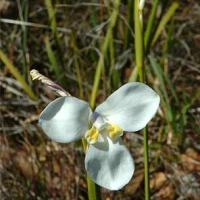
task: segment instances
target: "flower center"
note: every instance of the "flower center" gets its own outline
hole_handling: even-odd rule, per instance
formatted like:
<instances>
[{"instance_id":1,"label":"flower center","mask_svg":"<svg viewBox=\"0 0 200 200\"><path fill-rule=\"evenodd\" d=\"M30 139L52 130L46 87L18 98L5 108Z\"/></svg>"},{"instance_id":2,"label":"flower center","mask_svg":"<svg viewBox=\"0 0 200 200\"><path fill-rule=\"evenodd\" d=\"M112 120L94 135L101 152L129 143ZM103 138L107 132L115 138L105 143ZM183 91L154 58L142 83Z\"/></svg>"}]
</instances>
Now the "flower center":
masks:
<instances>
[{"instance_id":1,"label":"flower center","mask_svg":"<svg viewBox=\"0 0 200 200\"><path fill-rule=\"evenodd\" d=\"M91 126L93 127L87 131L85 137L88 142L88 143L93 144L97 142L99 136L99 132L98 128L95 127L95 126Z\"/></svg>"},{"instance_id":2,"label":"flower center","mask_svg":"<svg viewBox=\"0 0 200 200\"><path fill-rule=\"evenodd\" d=\"M98 128L93 125L92 128L87 131L85 137L89 144L93 144L97 142L100 134L101 132L101 131L105 134L106 134L113 140L117 139L118 137L122 136L123 132L123 131L118 125L114 124L107 123L107 125L102 128L103 129L99 128Z\"/></svg>"},{"instance_id":3,"label":"flower center","mask_svg":"<svg viewBox=\"0 0 200 200\"><path fill-rule=\"evenodd\" d=\"M109 137L114 140L123 135L123 131L122 128L115 124L109 124L107 128Z\"/></svg>"}]
</instances>

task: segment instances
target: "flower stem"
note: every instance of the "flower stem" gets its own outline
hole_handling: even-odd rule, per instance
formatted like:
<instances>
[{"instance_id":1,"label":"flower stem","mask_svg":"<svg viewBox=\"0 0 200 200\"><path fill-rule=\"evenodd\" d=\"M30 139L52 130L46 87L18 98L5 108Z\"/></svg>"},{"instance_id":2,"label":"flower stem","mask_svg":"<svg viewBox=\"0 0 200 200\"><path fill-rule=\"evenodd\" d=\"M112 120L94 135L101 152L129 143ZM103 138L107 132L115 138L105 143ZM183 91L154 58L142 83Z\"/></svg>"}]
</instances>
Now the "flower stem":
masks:
<instances>
[{"instance_id":1,"label":"flower stem","mask_svg":"<svg viewBox=\"0 0 200 200\"><path fill-rule=\"evenodd\" d=\"M98 194L97 196L97 189L96 185L89 176L87 176L87 180L88 192L88 199L91 200L96 200L100 199L99 196Z\"/></svg>"},{"instance_id":2,"label":"flower stem","mask_svg":"<svg viewBox=\"0 0 200 200\"><path fill-rule=\"evenodd\" d=\"M100 200L100 194L98 186L95 184L89 176L87 176L87 180L88 196L88 200ZM82 144L84 152L86 152L88 147L87 141L84 139L82 139Z\"/></svg>"},{"instance_id":3,"label":"flower stem","mask_svg":"<svg viewBox=\"0 0 200 200\"><path fill-rule=\"evenodd\" d=\"M112 3L114 3L114 7L110 17L110 20L107 32L104 39L101 49L101 53L97 66L95 74L93 86L90 99L90 105L92 109L94 108L97 95L102 72L104 68L104 58L108 49L110 42L112 39L113 30L116 24L118 15L119 13L119 9L121 0L117 0ZM87 177L88 192L88 196L89 200L96 200L100 199L100 191L99 187L95 185L95 184L91 179L90 177Z\"/></svg>"},{"instance_id":4,"label":"flower stem","mask_svg":"<svg viewBox=\"0 0 200 200\"><path fill-rule=\"evenodd\" d=\"M140 2L139 0L135 0L134 9L134 13L135 31L135 49L136 65L139 77L139 81L144 82L144 71L145 73L144 64L144 42L143 31L142 8L139 6ZM149 175L148 156L148 135L147 130L145 127L143 131L144 137L144 178L145 176L144 182L145 188L144 186L145 192L145 200L149 200L150 199L149 192Z\"/></svg>"},{"instance_id":5,"label":"flower stem","mask_svg":"<svg viewBox=\"0 0 200 200\"><path fill-rule=\"evenodd\" d=\"M142 14L142 10L139 9L139 0L135 0L134 9L134 13L135 31L135 52L136 62L136 66L138 70L139 80L142 82L144 82L144 48L143 31Z\"/></svg>"}]
</instances>

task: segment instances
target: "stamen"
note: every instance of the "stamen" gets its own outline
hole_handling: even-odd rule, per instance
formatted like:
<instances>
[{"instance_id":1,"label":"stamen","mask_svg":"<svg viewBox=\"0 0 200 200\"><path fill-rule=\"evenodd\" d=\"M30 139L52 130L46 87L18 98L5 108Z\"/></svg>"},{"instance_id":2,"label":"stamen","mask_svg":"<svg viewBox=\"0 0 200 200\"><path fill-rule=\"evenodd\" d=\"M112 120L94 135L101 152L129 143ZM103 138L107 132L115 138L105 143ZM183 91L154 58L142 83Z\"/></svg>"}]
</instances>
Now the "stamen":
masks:
<instances>
[{"instance_id":1,"label":"stamen","mask_svg":"<svg viewBox=\"0 0 200 200\"><path fill-rule=\"evenodd\" d=\"M93 144L97 142L99 135L99 131L95 126L91 126L93 127L87 131L85 137L88 143Z\"/></svg>"},{"instance_id":2,"label":"stamen","mask_svg":"<svg viewBox=\"0 0 200 200\"><path fill-rule=\"evenodd\" d=\"M123 135L123 129L117 125L115 124L109 124L108 129L107 127L108 131L109 137L114 140Z\"/></svg>"}]
</instances>

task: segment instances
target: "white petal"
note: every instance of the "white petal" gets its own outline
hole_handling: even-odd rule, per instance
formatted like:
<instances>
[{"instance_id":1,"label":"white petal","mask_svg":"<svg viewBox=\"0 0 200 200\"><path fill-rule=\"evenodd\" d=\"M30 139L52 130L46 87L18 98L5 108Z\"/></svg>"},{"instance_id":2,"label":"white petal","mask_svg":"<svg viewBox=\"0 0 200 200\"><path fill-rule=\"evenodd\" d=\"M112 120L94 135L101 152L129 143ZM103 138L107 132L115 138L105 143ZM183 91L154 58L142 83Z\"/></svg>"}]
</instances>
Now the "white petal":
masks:
<instances>
[{"instance_id":1,"label":"white petal","mask_svg":"<svg viewBox=\"0 0 200 200\"><path fill-rule=\"evenodd\" d=\"M87 130L88 128L89 119L91 112L91 110L87 102L81 100L74 97L60 97L55 100L48 105L43 111L40 116L39 121L40 125L49 138L58 142L65 143L71 142L82 138Z\"/></svg>"},{"instance_id":2,"label":"white petal","mask_svg":"<svg viewBox=\"0 0 200 200\"><path fill-rule=\"evenodd\" d=\"M121 139L114 143L108 137L104 137L104 141L100 143L100 142L93 145L90 145L88 150L86 154L85 162L85 166L88 174L93 180L96 183L101 186L110 190L119 190L129 182L134 172L134 165L133 160L128 150L122 143Z\"/></svg>"},{"instance_id":3,"label":"white petal","mask_svg":"<svg viewBox=\"0 0 200 200\"><path fill-rule=\"evenodd\" d=\"M124 85L117 90L112 94L101 104L97 107L95 111L103 116L107 120L114 124L116 124L126 131L137 131L145 127L148 122L149 122L156 112L158 108L160 100L159 96L151 88L144 84L137 82L132 83L128 83Z\"/></svg>"}]
</instances>

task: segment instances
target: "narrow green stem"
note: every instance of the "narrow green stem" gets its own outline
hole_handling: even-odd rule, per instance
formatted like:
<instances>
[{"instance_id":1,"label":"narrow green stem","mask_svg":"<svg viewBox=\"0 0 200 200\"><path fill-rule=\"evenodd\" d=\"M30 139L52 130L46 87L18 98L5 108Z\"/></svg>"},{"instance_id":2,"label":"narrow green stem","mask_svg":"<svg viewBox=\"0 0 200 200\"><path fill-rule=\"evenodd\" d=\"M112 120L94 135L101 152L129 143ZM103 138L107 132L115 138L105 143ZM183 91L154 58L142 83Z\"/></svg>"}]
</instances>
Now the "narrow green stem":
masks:
<instances>
[{"instance_id":1,"label":"narrow green stem","mask_svg":"<svg viewBox=\"0 0 200 200\"><path fill-rule=\"evenodd\" d=\"M97 187L96 186L96 185L89 176L87 176L87 180L88 196L88 200L99 200L100 198L100 194L98 194L99 192ZM87 141L84 139L82 139L82 145L84 152L86 152L88 147Z\"/></svg>"},{"instance_id":2,"label":"narrow green stem","mask_svg":"<svg viewBox=\"0 0 200 200\"><path fill-rule=\"evenodd\" d=\"M96 185L89 176L87 176L87 180L88 194L88 199L91 200L98 200L100 198L98 194L97 196L97 189Z\"/></svg>"},{"instance_id":3,"label":"narrow green stem","mask_svg":"<svg viewBox=\"0 0 200 200\"><path fill-rule=\"evenodd\" d=\"M111 15L110 20L109 26L104 40L101 49L101 53L97 66L94 79L94 82L90 99L90 104L91 108L94 108L97 94L101 76L104 66L104 58L106 54L109 47L110 41L112 41L112 37L113 29L116 23L118 14L119 12L120 0L116 0L115 2L114 0L114 8ZM100 192L98 192L98 187L96 187L95 183L92 181L90 177L87 177L88 192L88 196L89 200L95 200L100 199L100 195L96 194Z\"/></svg>"},{"instance_id":4,"label":"narrow green stem","mask_svg":"<svg viewBox=\"0 0 200 200\"><path fill-rule=\"evenodd\" d=\"M144 71L145 73L144 64L144 47L143 30L142 11L139 7L139 0L135 0L134 9L134 13L135 31L135 48L136 64L137 70L138 68L139 81L144 82ZM145 178L144 182L145 188L145 200L149 200L150 199L149 190L149 176L148 157L148 135L147 130L145 127L143 131L144 137L144 174Z\"/></svg>"},{"instance_id":5,"label":"narrow green stem","mask_svg":"<svg viewBox=\"0 0 200 200\"><path fill-rule=\"evenodd\" d=\"M139 78L139 80L142 82L144 82L144 69L143 71L144 63L144 49L143 32L142 15L142 10L139 10L139 0L135 0L134 11L135 30L135 48L136 66L138 70Z\"/></svg>"}]
</instances>

